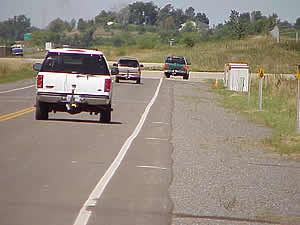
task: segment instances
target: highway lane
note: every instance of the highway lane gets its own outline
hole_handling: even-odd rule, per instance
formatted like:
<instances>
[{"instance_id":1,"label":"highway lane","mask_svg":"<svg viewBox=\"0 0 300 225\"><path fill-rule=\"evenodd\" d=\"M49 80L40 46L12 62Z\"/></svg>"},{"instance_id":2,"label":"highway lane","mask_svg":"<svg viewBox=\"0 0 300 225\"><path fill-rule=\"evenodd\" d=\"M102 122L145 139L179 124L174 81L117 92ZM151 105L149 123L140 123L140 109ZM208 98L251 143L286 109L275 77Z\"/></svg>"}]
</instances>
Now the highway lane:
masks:
<instances>
[{"instance_id":1,"label":"highway lane","mask_svg":"<svg viewBox=\"0 0 300 225\"><path fill-rule=\"evenodd\" d=\"M98 123L98 116L92 116L86 113L71 115L64 113L50 114L50 119L46 121L34 121L34 87L28 87L34 83L26 83L28 88L9 92L5 85L0 85L0 140L1 144L0 155L0 224L11 225L43 224L47 225L74 224L81 209L98 182L107 170L119 152L128 137L132 134L147 106L152 98L159 83L160 79L143 79L141 86L128 82L114 84L112 123L108 124ZM168 224L171 207L171 202L168 197L168 187L171 180L171 146L169 142L171 126L170 121L172 102L172 94L167 83L163 81L158 97L151 108L140 133L135 138L119 168L108 184L100 198L95 200L97 204L88 208L92 215L88 224Z\"/></svg>"}]
</instances>

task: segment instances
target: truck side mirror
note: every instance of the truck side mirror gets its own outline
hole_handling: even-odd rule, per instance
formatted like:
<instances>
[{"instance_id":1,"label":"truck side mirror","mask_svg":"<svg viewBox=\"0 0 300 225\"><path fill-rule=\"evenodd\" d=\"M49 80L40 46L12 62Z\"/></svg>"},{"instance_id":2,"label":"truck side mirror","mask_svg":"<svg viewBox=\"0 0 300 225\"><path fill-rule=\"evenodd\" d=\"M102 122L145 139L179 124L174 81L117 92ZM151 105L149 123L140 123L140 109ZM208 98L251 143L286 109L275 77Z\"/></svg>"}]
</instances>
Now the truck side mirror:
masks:
<instances>
[{"instance_id":1,"label":"truck side mirror","mask_svg":"<svg viewBox=\"0 0 300 225\"><path fill-rule=\"evenodd\" d=\"M119 73L119 69L115 67L116 68L112 68L111 71L112 76L113 75L117 75Z\"/></svg>"},{"instance_id":2,"label":"truck side mirror","mask_svg":"<svg viewBox=\"0 0 300 225\"><path fill-rule=\"evenodd\" d=\"M33 70L38 71L40 71L42 66L42 64L41 63L37 63L33 65Z\"/></svg>"}]
</instances>

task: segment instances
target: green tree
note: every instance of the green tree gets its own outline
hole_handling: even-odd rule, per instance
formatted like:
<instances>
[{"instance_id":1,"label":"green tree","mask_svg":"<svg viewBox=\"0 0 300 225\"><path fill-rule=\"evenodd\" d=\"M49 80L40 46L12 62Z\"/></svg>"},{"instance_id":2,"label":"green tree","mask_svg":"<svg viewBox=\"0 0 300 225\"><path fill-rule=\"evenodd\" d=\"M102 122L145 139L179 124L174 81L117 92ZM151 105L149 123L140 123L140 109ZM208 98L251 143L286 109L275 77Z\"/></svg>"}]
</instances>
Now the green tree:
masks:
<instances>
[{"instance_id":1,"label":"green tree","mask_svg":"<svg viewBox=\"0 0 300 225\"><path fill-rule=\"evenodd\" d=\"M68 29L68 26L65 22L59 18L56 19L51 22L50 23L48 26L48 30L52 32L61 33Z\"/></svg>"},{"instance_id":2,"label":"green tree","mask_svg":"<svg viewBox=\"0 0 300 225\"><path fill-rule=\"evenodd\" d=\"M196 32L197 30L196 23L192 21L187 21L184 25L184 26L181 31L186 32Z\"/></svg>"},{"instance_id":3,"label":"green tree","mask_svg":"<svg viewBox=\"0 0 300 225\"><path fill-rule=\"evenodd\" d=\"M111 11L105 12L107 11L103 10L95 17L95 23L98 24L104 25L105 24L110 21L114 21L118 18L117 17L116 13L115 13Z\"/></svg>"},{"instance_id":4,"label":"green tree","mask_svg":"<svg viewBox=\"0 0 300 225\"><path fill-rule=\"evenodd\" d=\"M165 20L166 20L170 15L171 17L174 10L174 6L173 8L172 4L168 4L165 6L161 9L160 9L158 14L157 21L159 23Z\"/></svg>"},{"instance_id":5,"label":"green tree","mask_svg":"<svg viewBox=\"0 0 300 225\"><path fill-rule=\"evenodd\" d=\"M208 25L209 24L209 20L205 13L197 13L196 17L195 18L196 21L203 23Z\"/></svg>"},{"instance_id":6,"label":"green tree","mask_svg":"<svg viewBox=\"0 0 300 225\"><path fill-rule=\"evenodd\" d=\"M295 29L300 29L300 17L296 19L296 21L295 26L294 24Z\"/></svg>"},{"instance_id":7,"label":"green tree","mask_svg":"<svg viewBox=\"0 0 300 225\"><path fill-rule=\"evenodd\" d=\"M71 30L75 29L76 25L76 20L73 18L70 22Z\"/></svg>"},{"instance_id":8,"label":"green tree","mask_svg":"<svg viewBox=\"0 0 300 225\"><path fill-rule=\"evenodd\" d=\"M182 9L176 9L172 11L171 15L173 16L176 27L176 28L180 28L181 24L183 24L186 20L186 15L185 17L184 13Z\"/></svg>"},{"instance_id":9,"label":"green tree","mask_svg":"<svg viewBox=\"0 0 300 225\"><path fill-rule=\"evenodd\" d=\"M183 38L182 43L183 41L184 45L191 48L194 47L197 41L197 35L198 37L197 33L193 32L186 32L183 34Z\"/></svg>"},{"instance_id":10,"label":"green tree","mask_svg":"<svg viewBox=\"0 0 300 225\"><path fill-rule=\"evenodd\" d=\"M80 32L84 32L90 28L94 25L94 21L92 20L85 21L85 20L81 18L78 20L78 24L77 27Z\"/></svg>"},{"instance_id":11,"label":"green tree","mask_svg":"<svg viewBox=\"0 0 300 225\"><path fill-rule=\"evenodd\" d=\"M33 31L30 40L34 46L44 47L45 43L48 42L53 42L59 44L60 44L61 38L60 34L55 32L52 32L48 30L35 30L37 31Z\"/></svg>"},{"instance_id":12,"label":"green tree","mask_svg":"<svg viewBox=\"0 0 300 225\"><path fill-rule=\"evenodd\" d=\"M96 28L92 26L88 28L83 32L81 32L80 37L80 44L81 46L79 47L90 47L93 43L94 39L93 36L96 29L94 29Z\"/></svg>"},{"instance_id":13,"label":"green tree","mask_svg":"<svg viewBox=\"0 0 300 225\"><path fill-rule=\"evenodd\" d=\"M192 7L188 7L185 11L186 20L193 20L195 16L195 9Z\"/></svg>"},{"instance_id":14,"label":"green tree","mask_svg":"<svg viewBox=\"0 0 300 225\"><path fill-rule=\"evenodd\" d=\"M28 18L24 15L20 15L18 16L14 16L14 17L0 23L0 38L8 41L9 42L13 42L17 40L23 40L24 38L24 34L30 32L31 32L32 28L31 27L30 19Z\"/></svg>"},{"instance_id":15,"label":"green tree","mask_svg":"<svg viewBox=\"0 0 300 225\"><path fill-rule=\"evenodd\" d=\"M159 26L161 29L162 30L173 30L177 27L176 26L173 16L169 16L165 19L160 21Z\"/></svg>"},{"instance_id":16,"label":"green tree","mask_svg":"<svg viewBox=\"0 0 300 225\"><path fill-rule=\"evenodd\" d=\"M230 20L225 24L229 25L227 27L229 28L230 34L233 39L241 39L246 36L247 32L247 22L246 16L243 16L241 17L240 13L234 10L231 11Z\"/></svg>"},{"instance_id":17,"label":"green tree","mask_svg":"<svg viewBox=\"0 0 300 225\"><path fill-rule=\"evenodd\" d=\"M140 25L144 24L153 25L156 23L158 12L158 7L152 2L146 2L148 3L140 2L136 2L134 3L129 5L129 17L128 19L130 24L135 24Z\"/></svg>"}]
</instances>

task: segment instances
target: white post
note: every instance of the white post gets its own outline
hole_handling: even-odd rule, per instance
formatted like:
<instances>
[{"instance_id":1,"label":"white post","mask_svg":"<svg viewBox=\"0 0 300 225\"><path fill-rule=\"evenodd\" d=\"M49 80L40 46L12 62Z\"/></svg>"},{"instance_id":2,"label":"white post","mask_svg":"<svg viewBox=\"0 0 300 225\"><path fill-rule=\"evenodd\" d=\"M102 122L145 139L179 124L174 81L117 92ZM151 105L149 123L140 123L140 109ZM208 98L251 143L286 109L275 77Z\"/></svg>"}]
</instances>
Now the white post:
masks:
<instances>
[{"instance_id":1,"label":"white post","mask_svg":"<svg viewBox=\"0 0 300 225\"><path fill-rule=\"evenodd\" d=\"M251 71L249 71L248 84L248 108L250 106L251 94Z\"/></svg>"},{"instance_id":2,"label":"white post","mask_svg":"<svg viewBox=\"0 0 300 225\"><path fill-rule=\"evenodd\" d=\"M296 130L297 134L300 134L300 80L298 77L297 81L298 79L298 93L297 108L297 123Z\"/></svg>"},{"instance_id":3,"label":"white post","mask_svg":"<svg viewBox=\"0 0 300 225\"><path fill-rule=\"evenodd\" d=\"M262 94L263 90L262 92L263 83L263 79L261 78L259 78L259 92L258 99L259 97L258 102L258 111L261 111L262 109Z\"/></svg>"},{"instance_id":4,"label":"white post","mask_svg":"<svg viewBox=\"0 0 300 225\"><path fill-rule=\"evenodd\" d=\"M258 75L259 83L259 88L258 103L258 111L261 111L262 109L262 100L263 88L263 84L264 70L265 69L261 68L260 67Z\"/></svg>"},{"instance_id":5,"label":"white post","mask_svg":"<svg viewBox=\"0 0 300 225\"><path fill-rule=\"evenodd\" d=\"M297 106L297 119L296 130L297 134L300 134L300 65L298 65L297 72L298 87L298 91Z\"/></svg>"}]
</instances>

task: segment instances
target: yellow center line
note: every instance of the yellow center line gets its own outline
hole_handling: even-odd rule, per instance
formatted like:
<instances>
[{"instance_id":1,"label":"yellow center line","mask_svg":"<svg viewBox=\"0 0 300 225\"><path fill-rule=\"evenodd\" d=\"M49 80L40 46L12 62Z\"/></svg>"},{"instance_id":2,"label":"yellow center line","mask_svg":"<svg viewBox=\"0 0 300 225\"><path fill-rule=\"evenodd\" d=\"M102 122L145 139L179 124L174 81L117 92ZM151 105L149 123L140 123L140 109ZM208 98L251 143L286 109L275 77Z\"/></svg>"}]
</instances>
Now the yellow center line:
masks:
<instances>
[{"instance_id":1,"label":"yellow center line","mask_svg":"<svg viewBox=\"0 0 300 225\"><path fill-rule=\"evenodd\" d=\"M15 118L28 113L35 111L35 107L28 107L30 108L26 108L22 110L7 114L0 116L0 122L1 122L11 119Z\"/></svg>"}]
</instances>

